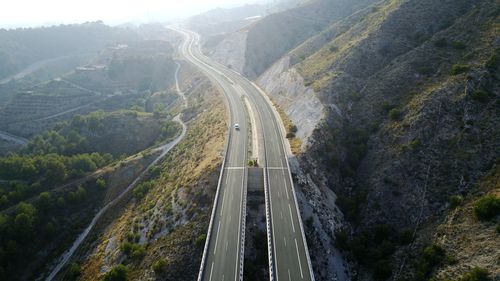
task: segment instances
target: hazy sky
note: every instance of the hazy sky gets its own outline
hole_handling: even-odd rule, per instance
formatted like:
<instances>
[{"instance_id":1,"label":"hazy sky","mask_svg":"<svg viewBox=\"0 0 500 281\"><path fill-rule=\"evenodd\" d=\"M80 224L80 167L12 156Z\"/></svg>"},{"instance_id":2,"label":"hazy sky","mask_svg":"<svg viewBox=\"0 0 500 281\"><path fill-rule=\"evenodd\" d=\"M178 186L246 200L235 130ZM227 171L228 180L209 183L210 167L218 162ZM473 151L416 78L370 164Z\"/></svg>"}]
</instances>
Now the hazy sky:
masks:
<instances>
[{"instance_id":1,"label":"hazy sky","mask_svg":"<svg viewBox=\"0 0 500 281\"><path fill-rule=\"evenodd\" d=\"M177 19L203 12L212 8L237 6L246 3L264 2L260 0L146 0L1 0L0 11L0 27L7 28L22 26L31 26L46 25L64 23L78 23L88 21L102 20L106 23L111 24L117 24L130 21L140 22L161 21L172 19Z\"/></svg>"}]
</instances>

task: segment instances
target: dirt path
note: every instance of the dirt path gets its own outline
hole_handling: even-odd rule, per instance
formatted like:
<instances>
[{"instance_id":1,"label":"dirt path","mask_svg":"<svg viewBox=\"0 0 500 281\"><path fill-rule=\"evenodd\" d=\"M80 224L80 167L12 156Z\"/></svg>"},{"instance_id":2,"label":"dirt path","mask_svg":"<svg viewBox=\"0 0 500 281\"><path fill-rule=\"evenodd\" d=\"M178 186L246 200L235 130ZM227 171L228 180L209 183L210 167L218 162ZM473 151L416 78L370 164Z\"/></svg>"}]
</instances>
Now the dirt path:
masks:
<instances>
[{"instance_id":1,"label":"dirt path","mask_svg":"<svg viewBox=\"0 0 500 281\"><path fill-rule=\"evenodd\" d=\"M26 144L28 141L27 139L17 136L11 134L3 131L0 131L0 138L4 139L8 141L13 142L17 144L22 145Z\"/></svg>"},{"instance_id":2,"label":"dirt path","mask_svg":"<svg viewBox=\"0 0 500 281\"><path fill-rule=\"evenodd\" d=\"M47 281L51 281L67 263L81 244L85 239L98 221L108 209L115 205L118 202L132 189L133 189L138 182L141 181L145 174L155 165L174 147L183 139L187 131L187 127L180 117L181 113L172 119L182 125L182 132L176 139L155 149L156 151L160 150L161 154L145 168L137 178L119 195L101 209L99 211L94 217L91 222L87 227L77 238L69 250L64 253L60 258L57 264L45 280ZM178 65L175 76L176 80L176 86L178 93L185 101L185 106L187 106L187 100L181 91L178 85L178 72L180 68L180 64L176 64Z\"/></svg>"}]
</instances>

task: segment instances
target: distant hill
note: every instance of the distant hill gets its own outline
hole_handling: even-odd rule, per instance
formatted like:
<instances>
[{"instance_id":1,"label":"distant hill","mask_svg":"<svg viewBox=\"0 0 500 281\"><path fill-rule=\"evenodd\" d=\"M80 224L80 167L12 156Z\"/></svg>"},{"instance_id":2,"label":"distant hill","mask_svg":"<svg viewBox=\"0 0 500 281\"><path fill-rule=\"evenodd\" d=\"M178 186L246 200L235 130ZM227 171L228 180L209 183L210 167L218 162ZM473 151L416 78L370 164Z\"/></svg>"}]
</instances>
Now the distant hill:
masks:
<instances>
[{"instance_id":1,"label":"distant hill","mask_svg":"<svg viewBox=\"0 0 500 281\"><path fill-rule=\"evenodd\" d=\"M114 28L104 25L101 21L81 24L63 25L49 27L35 28L21 28L10 30L0 30L0 80L16 73L20 71L24 68L38 61L59 57L71 55L76 55L84 53L97 52L108 44L117 42L134 40L138 39L138 35L126 29Z\"/></svg>"}]
</instances>

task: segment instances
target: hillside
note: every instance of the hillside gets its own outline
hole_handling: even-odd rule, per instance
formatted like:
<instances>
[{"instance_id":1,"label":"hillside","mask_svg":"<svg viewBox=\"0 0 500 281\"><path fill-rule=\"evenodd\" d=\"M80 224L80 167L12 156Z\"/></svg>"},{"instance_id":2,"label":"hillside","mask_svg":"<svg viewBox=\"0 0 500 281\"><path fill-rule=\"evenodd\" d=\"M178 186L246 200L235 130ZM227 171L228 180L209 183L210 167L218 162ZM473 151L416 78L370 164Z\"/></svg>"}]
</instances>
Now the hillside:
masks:
<instances>
[{"instance_id":1,"label":"hillside","mask_svg":"<svg viewBox=\"0 0 500 281\"><path fill-rule=\"evenodd\" d=\"M170 43L158 40L143 40L127 42L123 44L111 45L104 48L88 62L57 78L41 82L34 81L28 77L0 85L0 129L19 136L30 137L51 129L59 122L69 120L76 114L86 114L98 110L111 111L130 108L136 110L152 112L158 108L168 109L173 105L177 95L171 91L175 69L175 65L172 57L173 49Z\"/></svg>"},{"instance_id":2,"label":"hillside","mask_svg":"<svg viewBox=\"0 0 500 281\"><path fill-rule=\"evenodd\" d=\"M89 53L96 53L108 44L139 39L138 35L124 29L114 28L105 25L101 22L94 22L90 23L37 28L21 28L10 30L0 30L0 80L18 72L30 65L43 60L52 59L57 57L74 56Z\"/></svg>"},{"instance_id":3,"label":"hillside","mask_svg":"<svg viewBox=\"0 0 500 281\"><path fill-rule=\"evenodd\" d=\"M284 20L273 20L291 13L306 12L312 6L321 5L323 11L347 4L343 1L311 1L305 6L264 18L249 29L246 46L246 73L250 78L263 72L256 80L297 127L297 134L304 142L302 153L296 158L295 173L301 191L303 218L306 222L314 268L319 281L339 276L338 257L342 256L351 276L361 280L382 279L424 280L434 276L437 267L419 268L420 252L431 243L438 243L436 225L444 221L449 212L448 201L450 197L458 195L476 200L475 186L498 163L499 139L498 99L499 87L498 53L500 48L499 33L500 1L467 1L390 0L367 3L342 10L346 13L322 25L315 21L317 30L311 31L312 25L296 20L283 25ZM463 269L481 265L480 260L491 260L496 253L486 251L460 262ZM454 272L452 266L444 276L462 276L464 270ZM480 233L469 233L472 248ZM498 266L486 265L491 274L498 271ZM248 59L252 48L259 50L252 59ZM281 36L298 40L284 43ZM459 252L463 245L457 244L452 252ZM259 37L250 38L254 28ZM491 237L498 246L498 237ZM325 248L332 254L324 256ZM370 233L381 233L376 238Z\"/></svg>"},{"instance_id":4,"label":"hillside","mask_svg":"<svg viewBox=\"0 0 500 281\"><path fill-rule=\"evenodd\" d=\"M58 125L56 129L37 136L31 139L26 148L26 151L37 154L38 151L49 152L55 152L66 154L92 152L109 153L116 157L123 155L129 155L144 150L157 142L174 137L178 133L179 129L178 124L166 118L151 113L139 112L131 110L124 110L108 113L101 111L96 111L84 116L78 114L69 122Z\"/></svg>"},{"instance_id":5,"label":"hillside","mask_svg":"<svg viewBox=\"0 0 500 281\"><path fill-rule=\"evenodd\" d=\"M217 183L221 161L220 154L223 148L226 123L222 99L211 85L188 65L183 65L181 73L182 88L187 89L186 93L189 103L194 105L182 116L189 124L185 137L159 164L152 175L134 189L131 195L100 224L95 229L62 274L57 278L64 280L101 280L118 272L124 273L129 280L193 280L198 273L211 206Z\"/></svg>"}]
</instances>

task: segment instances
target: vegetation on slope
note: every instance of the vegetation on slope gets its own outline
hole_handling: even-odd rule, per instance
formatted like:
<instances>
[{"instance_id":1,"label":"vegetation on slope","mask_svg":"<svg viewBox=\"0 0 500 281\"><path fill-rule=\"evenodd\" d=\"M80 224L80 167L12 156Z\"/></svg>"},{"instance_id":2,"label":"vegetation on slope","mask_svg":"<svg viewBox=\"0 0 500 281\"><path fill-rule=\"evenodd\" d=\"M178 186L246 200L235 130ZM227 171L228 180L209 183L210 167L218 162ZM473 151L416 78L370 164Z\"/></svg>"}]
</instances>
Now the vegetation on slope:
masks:
<instances>
[{"instance_id":1,"label":"vegetation on slope","mask_svg":"<svg viewBox=\"0 0 500 281\"><path fill-rule=\"evenodd\" d=\"M91 52L97 52L108 44L122 41L137 40L138 36L128 30L124 30L117 28L112 28L99 22L92 23L36 28L21 28L10 30L0 30L0 80L15 73L28 65L40 60L67 55L74 55Z\"/></svg>"},{"instance_id":2,"label":"vegetation on slope","mask_svg":"<svg viewBox=\"0 0 500 281\"><path fill-rule=\"evenodd\" d=\"M301 164L318 185L332 188L338 196L337 201L347 220L345 235L345 255L355 258L353 274L361 278L394 279L410 279L419 275L411 260L419 259L409 253L420 253L430 245L424 242L450 209L446 207L451 196L456 205L472 194L474 185L497 162L499 145L498 92L499 18L498 1L450 1L406 0L402 1L381 1L333 24L323 32L302 44L291 53L295 67L305 79L305 84L314 88L327 111L325 122L314 132L310 149L301 156ZM382 225L390 229L387 241L373 241L372 231ZM324 267L326 261L319 258L312 261L319 279L330 279ZM313 207L323 223L323 230L332 235L331 223L333 219ZM487 196L480 206L486 205L488 210L495 209L496 200ZM318 200L315 188L303 190L308 200ZM437 268L422 266L425 278L429 278ZM455 257L446 249L442 265L449 265L448 257ZM484 251L483 258L490 259L493 253ZM321 257L323 249L318 248L316 256Z\"/></svg>"},{"instance_id":3,"label":"vegetation on slope","mask_svg":"<svg viewBox=\"0 0 500 281\"><path fill-rule=\"evenodd\" d=\"M147 181L137 186L130 201L126 202L122 210L117 210L116 215L98 229L86 249L81 251L75 261L81 265L80 280L98 280L104 269L113 268L121 262L127 267L127 280L143 279L172 280L190 280L196 277L203 249L204 239L218 177L217 168L221 163L220 154L223 148L226 124L223 104L213 88L195 87L188 94L190 105L193 104L195 111L189 110L189 125L185 138L167 154L165 158Z\"/></svg>"}]
</instances>

